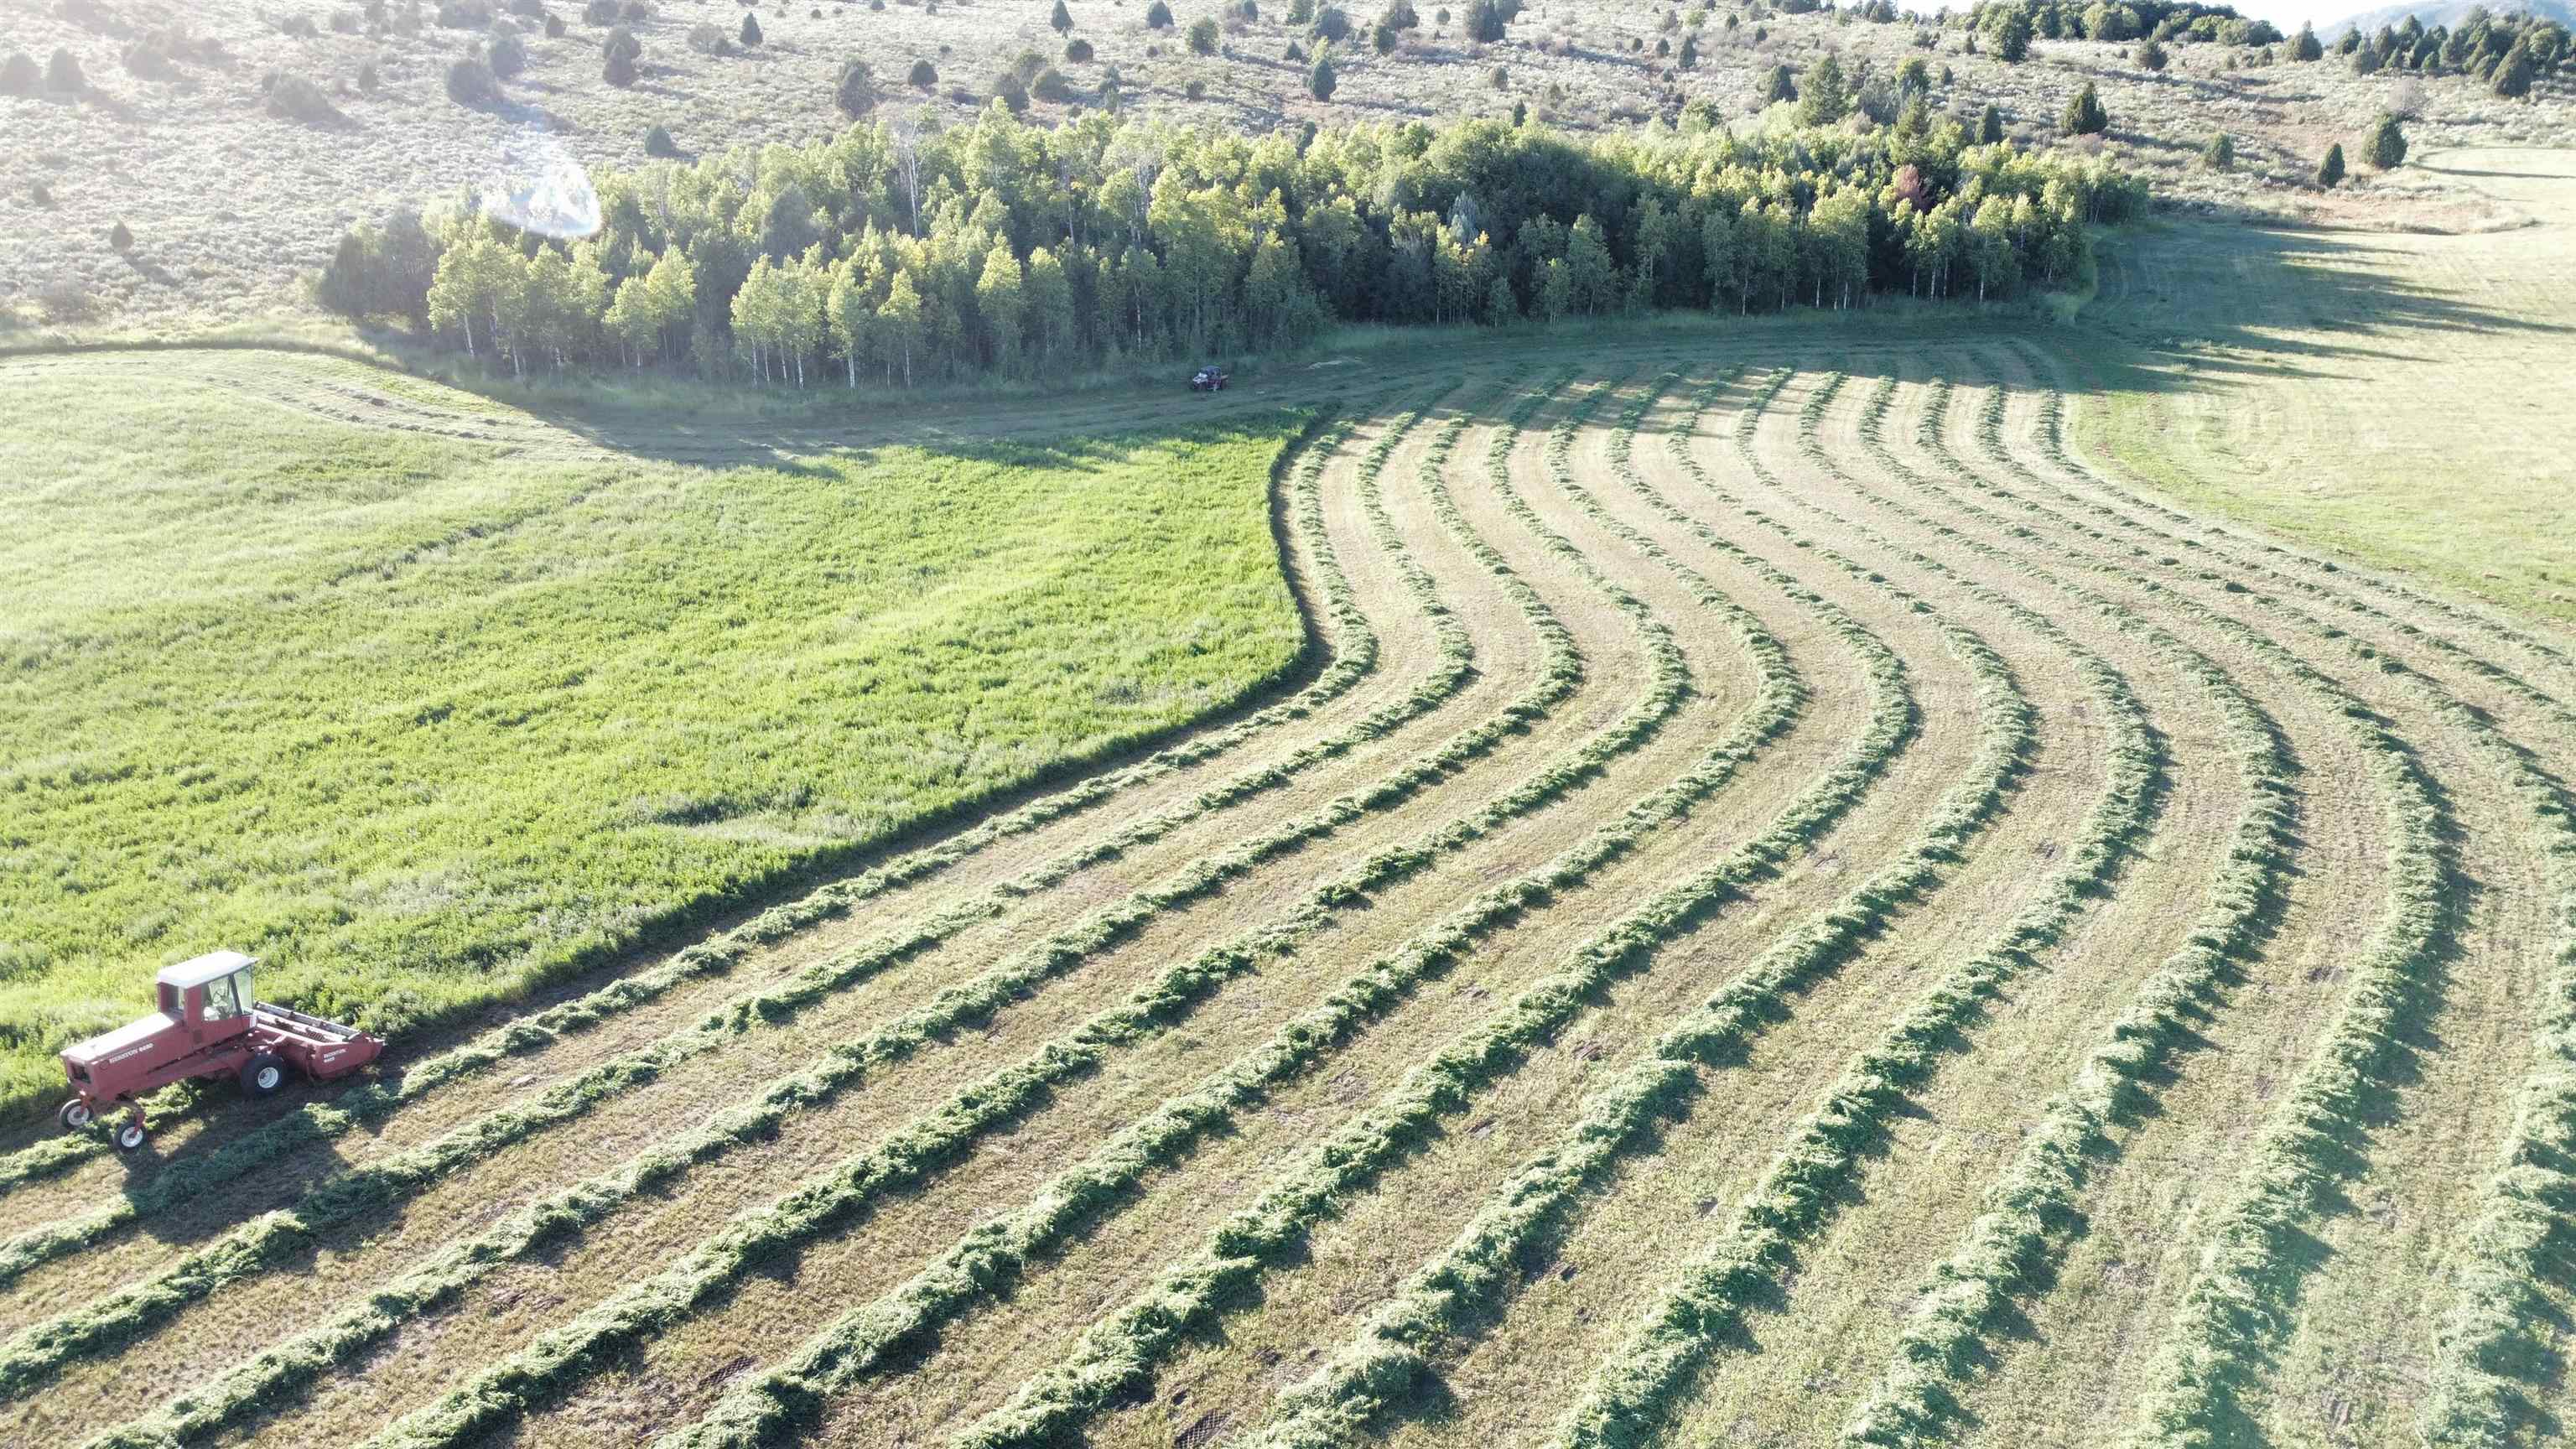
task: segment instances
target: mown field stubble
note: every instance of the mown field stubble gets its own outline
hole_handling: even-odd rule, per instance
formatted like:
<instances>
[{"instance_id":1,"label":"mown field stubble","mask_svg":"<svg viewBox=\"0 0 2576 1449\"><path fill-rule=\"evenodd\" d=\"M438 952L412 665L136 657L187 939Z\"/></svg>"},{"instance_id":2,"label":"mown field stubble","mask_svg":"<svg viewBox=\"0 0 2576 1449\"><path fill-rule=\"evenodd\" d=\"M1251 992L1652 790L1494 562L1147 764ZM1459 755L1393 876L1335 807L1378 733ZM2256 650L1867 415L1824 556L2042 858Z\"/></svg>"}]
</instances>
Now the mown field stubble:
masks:
<instances>
[{"instance_id":1,"label":"mown field stubble","mask_svg":"<svg viewBox=\"0 0 2576 1449\"><path fill-rule=\"evenodd\" d=\"M2315 236L2172 221L2106 239L2099 296L2053 325L2013 312L1680 323L1370 347L1198 399L1115 391L762 425L517 406L349 361L273 352L82 352L0 361L0 386L68 425L0 427L11 514L5 825L18 1098L41 1076L45 1013L183 936L249 930L281 942L277 991L327 1003L361 961L417 970L385 1070L276 1101L174 1100L144 1154L14 1131L0 1160L0 1442L105 1446L862 1445L2528 1445L2564 1438L2576 1176L2576 638L2565 629L2565 330L2576 167L2562 153L2450 152L2429 164L2531 222L2519 231L2374 240L2367 265ZM2433 457L2487 491L2424 525ZM102 846L145 815L217 844ZM2515 428L2441 401L2511 391ZM229 764L180 778L158 759L221 747Z\"/></svg>"}]
</instances>

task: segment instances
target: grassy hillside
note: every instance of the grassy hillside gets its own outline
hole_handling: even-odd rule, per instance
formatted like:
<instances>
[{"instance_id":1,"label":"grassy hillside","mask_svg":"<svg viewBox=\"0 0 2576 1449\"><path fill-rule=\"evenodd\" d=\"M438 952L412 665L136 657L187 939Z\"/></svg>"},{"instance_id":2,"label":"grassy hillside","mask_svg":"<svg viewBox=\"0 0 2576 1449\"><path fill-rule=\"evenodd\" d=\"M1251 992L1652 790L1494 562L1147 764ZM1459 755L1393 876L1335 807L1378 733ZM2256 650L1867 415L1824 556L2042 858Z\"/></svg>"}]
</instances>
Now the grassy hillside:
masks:
<instances>
[{"instance_id":1,"label":"grassy hillside","mask_svg":"<svg viewBox=\"0 0 2576 1449\"><path fill-rule=\"evenodd\" d=\"M487 999L981 798L1235 702L1292 664L1302 639L1268 525L1267 473L1290 425L1275 412L1203 431L1038 447L903 448L712 469L643 460L543 461L480 442L366 430L287 411L200 381L106 390L75 372L14 375L0 458L10 537L0 545L0 842L0 1019L10 1023L0 1094L14 1096L54 1074L41 1052L144 1003L153 966L224 943L270 956L268 992L391 1025Z\"/></svg>"}]
</instances>

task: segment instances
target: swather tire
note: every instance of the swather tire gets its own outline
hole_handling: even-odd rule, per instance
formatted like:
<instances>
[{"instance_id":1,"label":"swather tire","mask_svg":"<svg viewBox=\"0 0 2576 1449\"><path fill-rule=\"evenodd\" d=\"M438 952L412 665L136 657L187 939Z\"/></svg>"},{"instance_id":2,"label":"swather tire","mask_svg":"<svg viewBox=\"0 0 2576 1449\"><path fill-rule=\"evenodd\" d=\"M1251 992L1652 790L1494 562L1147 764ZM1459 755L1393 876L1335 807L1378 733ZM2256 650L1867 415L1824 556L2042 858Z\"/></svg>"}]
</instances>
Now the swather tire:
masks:
<instances>
[{"instance_id":1,"label":"swather tire","mask_svg":"<svg viewBox=\"0 0 2576 1449\"><path fill-rule=\"evenodd\" d=\"M129 1120L118 1126L112 1136L118 1150L131 1152L139 1148L145 1140L146 1133L142 1125Z\"/></svg>"},{"instance_id":2,"label":"swather tire","mask_svg":"<svg viewBox=\"0 0 2576 1449\"><path fill-rule=\"evenodd\" d=\"M283 1058L271 1053L259 1053L244 1064L240 1072L240 1083L245 1093L252 1097L266 1096L278 1090L286 1082L287 1068Z\"/></svg>"},{"instance_id":3,"label":"swather tire","mask_svg":"<svg viewBox=\"0 0 2576 1449\"><path fill-rule=\"evenodd\" d=\"M95 1119L94 1109L88 1101L76 1098L64 1103L58 1111L58 1121L67 1130L77 1132L87 1129Z\"/></svg>"}]
</instances>

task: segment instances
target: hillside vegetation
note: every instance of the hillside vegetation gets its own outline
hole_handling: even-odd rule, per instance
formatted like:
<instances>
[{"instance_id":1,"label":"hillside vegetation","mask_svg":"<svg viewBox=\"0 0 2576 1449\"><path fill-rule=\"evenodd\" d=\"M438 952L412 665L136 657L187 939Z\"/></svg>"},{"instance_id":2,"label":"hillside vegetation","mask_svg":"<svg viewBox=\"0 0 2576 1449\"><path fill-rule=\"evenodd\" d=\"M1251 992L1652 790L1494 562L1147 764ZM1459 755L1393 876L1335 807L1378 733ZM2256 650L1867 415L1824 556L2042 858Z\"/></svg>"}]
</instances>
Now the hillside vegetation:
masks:
<instances>
[{"instance_id":1,"label":"hillside vegetation","mask_svg":"<svg viewBox=\"0 0 2576 1449\"><path fill-rule=\"evenodd\" d=\"M749 186L718 163L602 176L604 227L567 248L473 211L404 219L347 238L323 278L321 295L355 317L392 313L512 372L652 367L799 390L836 372L847 386L905 386L955 378L1060 376L1132 359L1281 351L1309 343L1334 323L1513 325L1694 309L1729 313L1865 306L1875 293L1987 301L2076 286L2092 271L2089 228L2140 214L2144 190L2120 172L1981 144L1958 122L1935 125L1918 94L1903 124L1866 140L1815 124L1750 144L1721 135L1604 145L1492 122L1236 138L1088 120L1051 133L1024 126L999 102L977 124L924 143L883 126L851 128L826 148L770 147ZM1819 119L1848 105L1829 60L1807 79Z\"/></svg>"},{"instance_id":2,"label":"hillside vegetation","mask_svg":"<svg viewBox=\"0 0 2576 1449\"><path fill-rule=\"evenodd\" d=\"M2337 224L2487 227L2498 220L2480 192L2403 172L2321 192L2312 179L2329 143L2355 144L2382 110L2406 114L2418 145L2568 141L2570 90L2546 67L2523 99L2500 98L2484 76L2392 66L2361 75L2340 51L2297 63L2287 48L2170 37L2161 71L2139 62L2137 35L2090 39L2035 25L2027 58L2010 64L1967 26L1901 18L1895 6L1664 5L1638 0L1550 0L1524 7L1497 41L1472 36L1466 4L1418 6L1379 52L1376 9L1347 6L1328 99L1315 96L1316 17L1292 20L1294 3L1179 4L1168 29L1148 25L1149 5L1067 0L1068 32L1053 29L1048 4L1014 0L773 5L758 11L759 43L739 43L741 11L696 4L424 4L273 6L242 0L81 0L15 7L0 19L0 55L22 50L41 71L58 48L79 64L83 90L0 97L14 142L0 164L0 308L24 328L167 332L310 307L308 285L348 229L463 194L501 193L568 162L596 170L642 164L657 128L681 162L716 161L749 192L765 146L825 144L859 116L920 133L974 121L1000 93L1025 100L1032 126L1109 112L1254 137L1300 126L1527 117L1582 134L1709 119L1749 134L1770 128L1784 66L1791 84L1830 53L1848 80L1851 130L1892 126L1903 116L1908 61L1924 62L1919 91L1935 118L1979 128L1986 106L2018 145L2098 156L2153 181L2173 202ZM447 91L451 66L498 49L505 38L525 67L496 81L498 98L460 105ZM2100 134L2061 133L2067 103L2089 83L2109 117ZM602 49L620 28L640 47L635 85L609 83ZM329 112L309 121L268 96L283 76L311 85ZM2216 131L2230 133L2237 161L2222 171L2198 159ZM1189 33L1203 21L1215 28L1210 52L1195 51Z\"/></svg>"}]
</instances>

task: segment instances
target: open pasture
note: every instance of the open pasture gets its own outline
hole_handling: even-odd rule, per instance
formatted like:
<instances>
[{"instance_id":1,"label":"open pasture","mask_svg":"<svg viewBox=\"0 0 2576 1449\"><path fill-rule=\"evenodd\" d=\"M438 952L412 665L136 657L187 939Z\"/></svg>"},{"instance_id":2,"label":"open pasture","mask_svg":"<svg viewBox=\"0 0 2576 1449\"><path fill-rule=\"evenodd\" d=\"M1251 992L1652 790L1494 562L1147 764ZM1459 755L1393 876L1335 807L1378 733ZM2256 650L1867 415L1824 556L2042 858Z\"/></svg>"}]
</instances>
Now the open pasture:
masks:
<instances>
[{"instance_id":1,"label":"open pasture","mask_svg":"<svg viewBox=\"0 0 2576 1449\"><path fill-rule=\"evenodd\" d=\"M698 544L759 489L816 523L870 478L837 449L931 471L1054 456L1046 428L1122 435L1199 406L1190 448L1255 454L1272 496L1238 508L1306 605L1315 666L1175 743L893 854L485 1034L401 1042L403 1071L284 1109L213 1100L173 1116L145 1159L37 1142L0 1162L0 1441L82 1445L1246 1445L2522 1445L2564 1437L2576 1012L2576 639L2564 626L2567 271L2567 159L2488 154L2437 162L2532 215L2524 231L2369 243L2370 289L2321 238L2174 225L2118 239L2101 298L2069 324L1955 317L1679 326L1374 351L1200 401L1106 395L751 439L619 436L343 364L252 354L95 355L6 365L13 388L74 370L185 384L149 405L329 431L350 468L293 482L215 474L272 579L171 560L169 591L281 590L345 552L258 531L261 490L465 486L494 449L558 488L610 508L587 569ZM1156 442L1055 479L1063 523L1111 550L1175 472ZM1288 582L1225 605L1266 654L1218 657L1146 701L1197 710L1296 651ZM112 479L104 438L86 490L45 504L146 538L207 498ZM2428 536L2389 437L2494 490ZM68 625L15 642L21 681L86 666ZM906 450L932 424L1029 437L961 462ZM508 562L517 532L439 545L463 581ZM117 600L103 570L57 581L46 608ZM2440 399L2535 399L2520 431ZM685 770L638 794L702 798ZM187 445L171 425L126 455Z\"/></svg>"}]
</instances>

